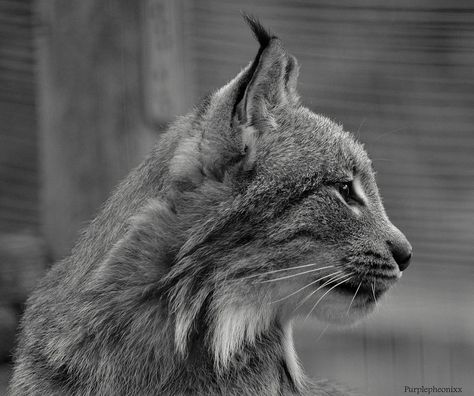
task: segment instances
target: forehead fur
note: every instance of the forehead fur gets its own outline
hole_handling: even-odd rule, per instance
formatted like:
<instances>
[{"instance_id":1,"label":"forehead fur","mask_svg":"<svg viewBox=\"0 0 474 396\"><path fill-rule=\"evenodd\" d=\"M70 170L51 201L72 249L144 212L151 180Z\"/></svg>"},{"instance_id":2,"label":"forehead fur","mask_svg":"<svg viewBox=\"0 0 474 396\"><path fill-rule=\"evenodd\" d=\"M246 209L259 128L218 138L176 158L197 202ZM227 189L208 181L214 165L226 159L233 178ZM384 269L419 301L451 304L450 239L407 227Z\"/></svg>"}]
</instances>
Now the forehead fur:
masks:
<instances>
[{"instance_id":1,"label":"forehead fur","mask_svg":"<svg viewBox=\"0 0 474 396\"><path fill-rule=\"evenodd\" d=\"M371 162L362 145L356 141L351 134L343 130L342 126L335 123L326 117L316 114L303 106L296 107L276 109L274 117L275 122L274 131L263 133L258 143L257 153L259 153L257 164L267 173L279 172L281 176L287 175L291 177L306 176L310 177L315 174L319 174L322 179L330 179L335 180L349 176L355 168L357 172L371 173Z\"/></svg>"}]
</instances>

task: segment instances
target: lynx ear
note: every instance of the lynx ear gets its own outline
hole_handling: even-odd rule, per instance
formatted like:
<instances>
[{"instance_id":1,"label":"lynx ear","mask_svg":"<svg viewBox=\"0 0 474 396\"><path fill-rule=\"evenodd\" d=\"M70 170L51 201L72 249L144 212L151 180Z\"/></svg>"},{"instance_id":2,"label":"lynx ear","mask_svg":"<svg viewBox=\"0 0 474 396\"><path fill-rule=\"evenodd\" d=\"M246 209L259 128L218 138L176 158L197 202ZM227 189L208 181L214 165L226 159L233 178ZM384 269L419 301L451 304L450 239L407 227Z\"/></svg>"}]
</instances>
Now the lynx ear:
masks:
<instances>
[{"instance_id":1,"label":"lynx ear","mask_svg":"<svg viewBox=\"0 0 474 396\"><path fill-rule=\"evenodd\" d=\"M251 65L248 74L248 81L243 94L236 106L236 115L241 125L252 125L257 123L261 120L265 120L268 116L268 110L281 105L294 103L298 101L298 96L296 92L298 69L296 58L286 52L278 38L269 34L256 19L247 16L243 16L246 20L260 44L260 48L255 59Z\"/></svg>"}]
</instances>

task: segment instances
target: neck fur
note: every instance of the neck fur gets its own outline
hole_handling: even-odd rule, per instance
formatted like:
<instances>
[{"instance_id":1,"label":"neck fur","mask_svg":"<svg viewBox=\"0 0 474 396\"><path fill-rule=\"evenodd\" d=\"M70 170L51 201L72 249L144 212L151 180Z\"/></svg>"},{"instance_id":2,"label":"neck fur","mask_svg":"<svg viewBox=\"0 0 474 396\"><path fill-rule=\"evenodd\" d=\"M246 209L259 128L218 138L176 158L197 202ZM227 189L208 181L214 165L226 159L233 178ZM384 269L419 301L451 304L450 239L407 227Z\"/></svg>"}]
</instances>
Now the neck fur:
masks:
<instances>
[{"instance_id":1,"label":"neck fur","mask_svg":"<svg viewBox=\"0 0 474 396\"><path fill-rule=\"evenodd\" d=\"M190 348L188 356L185 360L191 366L204 364L209 375L215 378L226 379L227 386L239 388L239 386L250 386L257 392L263 392L262 386L275 386L274 392L280 391L284 388L296 393L304 387L304 377L300 368L294 347L292 325L291 321L281 322L270 312L256 312L247 307L235 307L220 314L213 327L209 329L207 335L202 339L203 332L191 338L191 342L195 345ZM205 359L203 353L208 354L209 359ZM204 360L211 363L207 366Z\"/></svg>"}]
</instances>

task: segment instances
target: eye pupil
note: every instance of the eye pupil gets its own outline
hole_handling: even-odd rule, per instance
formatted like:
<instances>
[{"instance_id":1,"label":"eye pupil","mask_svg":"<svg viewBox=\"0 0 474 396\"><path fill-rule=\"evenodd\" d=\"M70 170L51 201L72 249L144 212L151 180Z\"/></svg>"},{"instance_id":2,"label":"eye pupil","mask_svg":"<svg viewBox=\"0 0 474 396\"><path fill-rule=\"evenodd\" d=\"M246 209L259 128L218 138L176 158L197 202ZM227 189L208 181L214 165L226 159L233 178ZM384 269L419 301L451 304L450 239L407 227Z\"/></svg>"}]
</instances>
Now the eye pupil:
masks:
<instances>
[{"instance_id":1,"label":"eye pupil","mask_svg":"<svg viewBox=\"0 0 474 396\"><path fill-rule=\"evenodd\" d=\"M339 186L339 192L340 194L347 203L349 201L351 197L351 193L350 182L345 182L347 183L341 183Z\"/></svg>"}]
</instances>

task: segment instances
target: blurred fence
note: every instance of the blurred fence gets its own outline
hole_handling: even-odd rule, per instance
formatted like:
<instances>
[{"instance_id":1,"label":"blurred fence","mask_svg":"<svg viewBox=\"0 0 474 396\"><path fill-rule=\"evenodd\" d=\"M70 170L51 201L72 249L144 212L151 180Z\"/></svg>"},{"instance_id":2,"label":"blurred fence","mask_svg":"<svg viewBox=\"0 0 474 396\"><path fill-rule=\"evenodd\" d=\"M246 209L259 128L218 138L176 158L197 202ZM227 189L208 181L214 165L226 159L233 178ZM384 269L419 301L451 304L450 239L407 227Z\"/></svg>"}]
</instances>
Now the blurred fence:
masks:
<instances>
[{"instance_id":1,"label":"blurred fence","mask_svg":"<svg viewBox=\"0 0 474 396\"><path fill-rule=\"evenodd\" d=\"M0 396L3 392L9 375L5 363L9 361L11 350L14 343L15 329L24 301L39 277L44 273L46 250L38 235L39 215L38 211L39 183L38 148L33 40L33 16L32 1L10 1L0 0L0 7Z\"/></svg>"},{"instance_id":2,"label":"blurred fence","mask_svg":"<svg viewBox=\"0 0 474 396\"><path fill-rule=\"evenodd\" d=\"M31 0L10 1L0 0L0 7L0 190L0 231L10 231L28 228L37 228L39 220L38 211L38 190L39 186L38 169L38 148L36 108L36 98L34 74L33 27L33 12Z\"/></svg>"},{"instance_id":3,"label":"blurred fence","mask_svg":"<svg viewBox=\"0 0 474 396\"><path fill-rule=\"evenodd\" d=\"M401 282L377 313L364 325L348 331L328 331L317 340L322 329L312 323L300 325L297 344L309 375L326 376L356 385L373 396L403 395L403 385L463 386L466 394L474 394L474 294L472 283L474 276L474 112L474 4L468 1L408 0L380 2L373 0L338 1L322 0L274 0L250 1L210 0L190 1L180 0L179 4L186 16L181 19L186 51L184 62L189 62L189 94L194 100L228 81L254 57L257 45L240 17L241 9L257 15L266 25L281 37L287 49L297 57L301 66L299 90L307 106L340 122L366 145L378 174L378 181L390 218L406 233L414 248L414 260ZM10 233L29 228L38 233L40 224L37 128L33 58L33 3L29 1L0 0L0 218L0 231ZM97 31L119 43L124 25L120 18L121 0L116 0L116 8L99 7L103 20L109 21L110 28ZM130 61L127 65L127 92L144 91L142 74ZM133 110L133 117L122 117L114 125L123 132L139 114L131 100L141 100L139 95L127 94L129 106L121 109L125 112ZM127 21L127 29L139 29L143 20L143 2L136 2L136 9ZM109 62L131 53L126 49L138 44L139 34L126 35L129 47L117 47ZM107 172L107 190L123 172ZM86 143L83 150L94 150L97 142ZM116 84L125 75L116 74Z\"/></svg>"}]
</instances>

